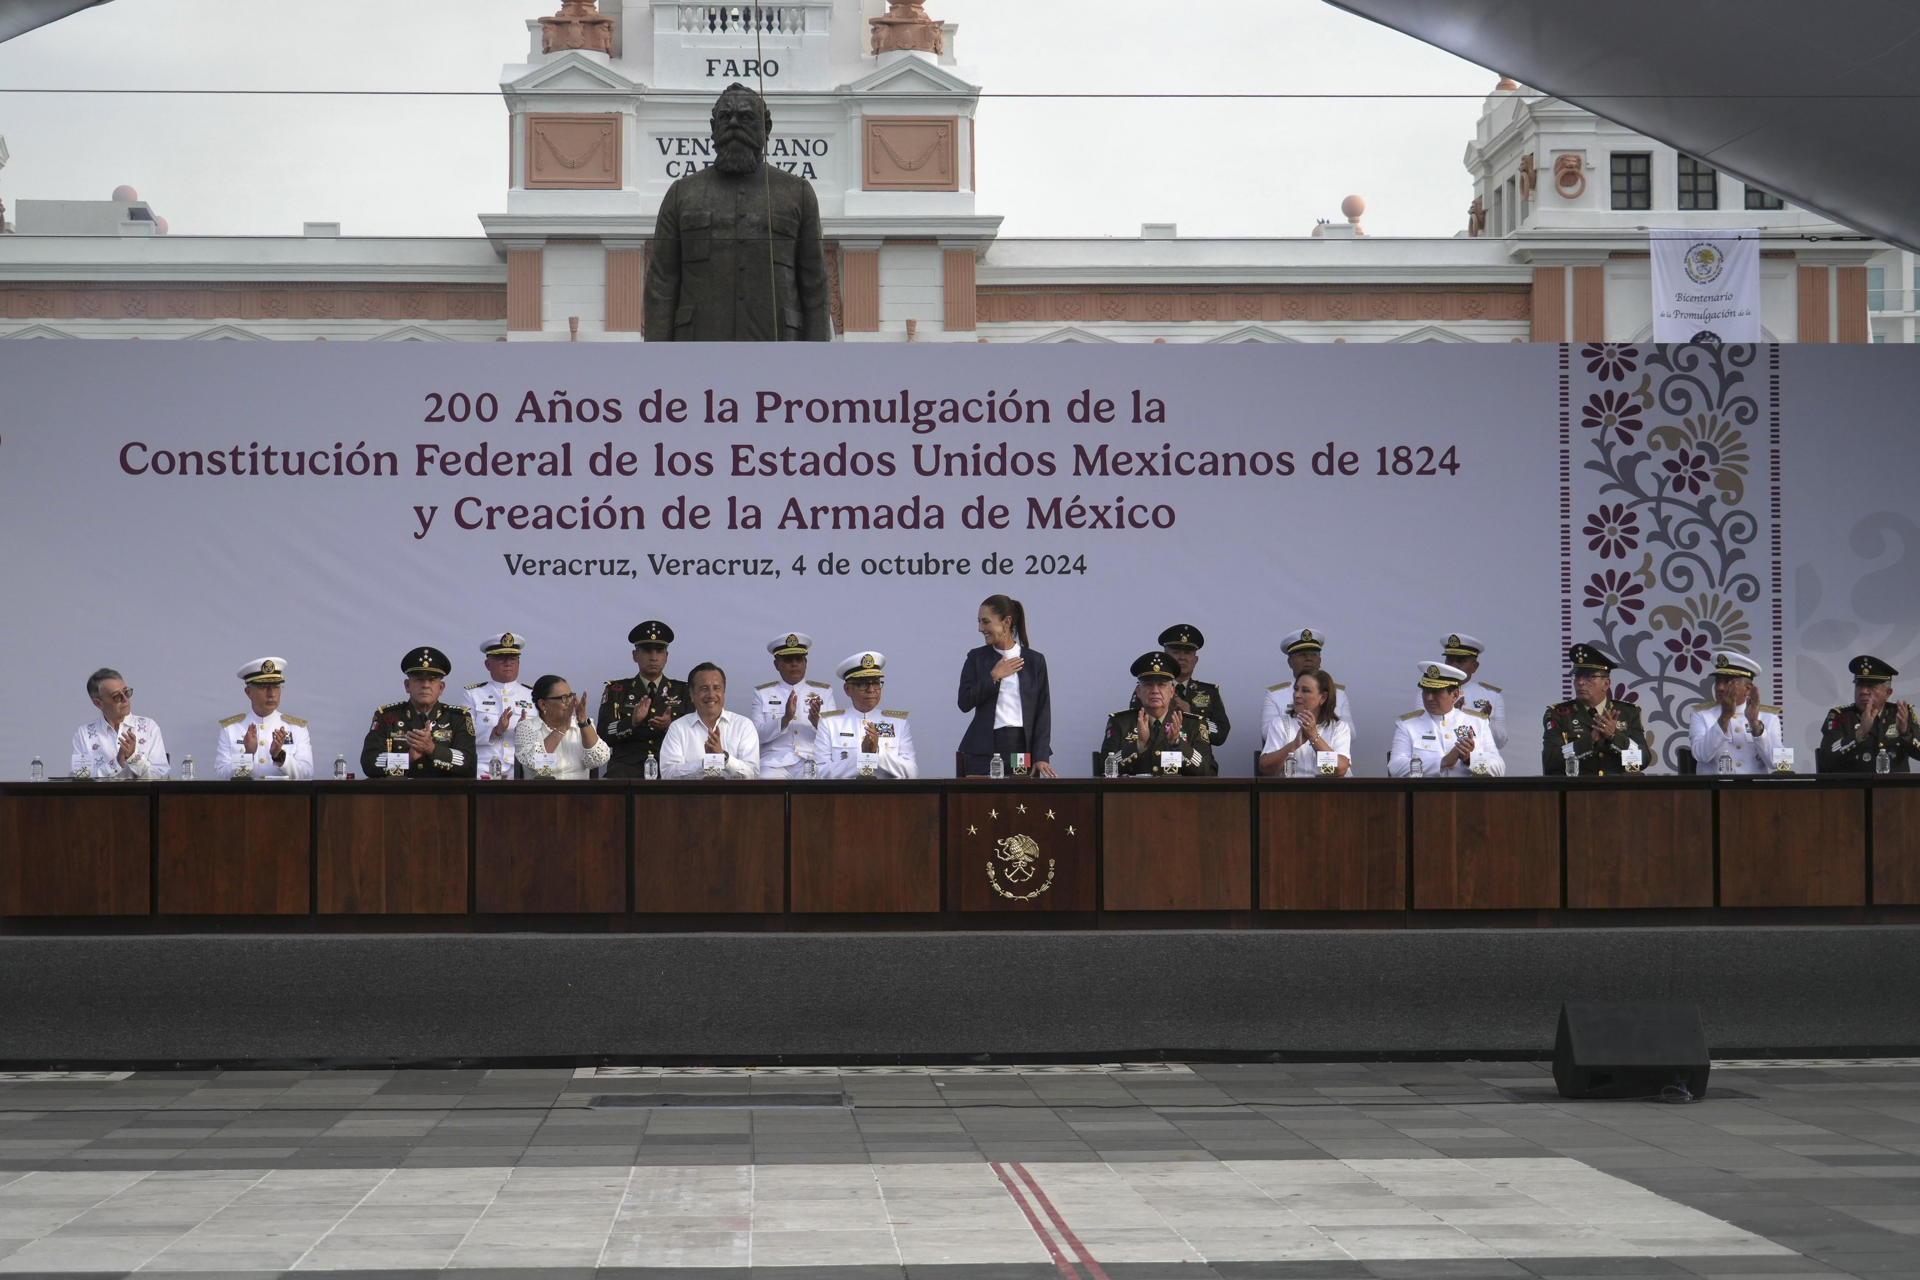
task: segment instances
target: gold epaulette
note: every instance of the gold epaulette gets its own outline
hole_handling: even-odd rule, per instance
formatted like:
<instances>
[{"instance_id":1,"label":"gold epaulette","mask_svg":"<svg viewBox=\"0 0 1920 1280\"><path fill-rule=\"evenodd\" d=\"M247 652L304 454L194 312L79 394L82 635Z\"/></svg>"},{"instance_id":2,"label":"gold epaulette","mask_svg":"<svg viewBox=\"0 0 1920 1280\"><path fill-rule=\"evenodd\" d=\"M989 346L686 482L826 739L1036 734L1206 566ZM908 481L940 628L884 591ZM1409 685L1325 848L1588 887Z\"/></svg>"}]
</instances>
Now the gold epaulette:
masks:
<instances>
[{"instance_id":1,"label":"gold epaulette","mask_svg":"<svg viewBox=\"0 0 1920 1280\"><path fill-rule=\"evenodd\" d=\"M821 718L830 718L842 715L845 709L835 709L821 712Z\"/></svg>"},{"instance_id":2,"label":"gold epaulette","mask_svg":"<svg viewBox=\"0 0 1920 1280\"><path fill-rule=\"evenodd\" d=\"M1458 710L1467 715L1484 720L1490 719L1489 714L1467 707L1459 707Z\"/></svg>"},{"instance_id":3,"label":"gold epaulette","mask_svg":"<svg viewBox=\"0 0 1920 1280\"><path fill-rule=\"evenodd\" d=\"M244 721L247 717L247 713L240 713L221 720L219 723L222 728L230 727Z\"/></svg>"},{"instance_id":4,"label":"gold epaulette","mask_svg":"<svg viewBox=\"0 0 1920 1280\"><path fill-rule=\"evenodd\" d=\"M282 714L282 720L287 724L303 728L308 727L308 722L304 719L290 716Z\"/></svg>"},{"instance_id":5,"label":"gold epaulette","mask_svg":"<svg viewBox=\"0 0 1920 1280\"><path fill-rule=\"evenodd\" d=\"M1719 705L1717 700L1708 700L1694 704L1694 710L1706 710L1715 708Z\"/></svg>"},{"instance_id":6,"label":"gold epaulette","mask_svg":"<svg viewBox=\"0 0 1920 1280\"><path fill-rule=\"evenodd\" d=\"M1425 710L1419 710L1406 713L1397 718L1403 721L1412 719L1426 714Z\"/></svg>"},{"instance_id":7,"label":"gold epaulette","mask_svg":"<svg viewBox=\"0 0 1920 1280\"><path fill-rule=\"evenodd\" d=\"M1501 687L1481 682L1481 687L1493 692L1499 693L1503 693Z\"/></svg>"},{"instance_id":8,"label":"gold epaulette","mask_svg":"<svg viewBox=\"0 0 1920 1280\"><path fill-rule=\"evenodd\" d=\"M471 690L482 687L491 682L483 680L470 683L463 687L467 690Z\"/></svg>"},{"instance_id":9,"label":"gold epaulette","mask_svg":"<svg viewBox=\"0 0 1920 1280\"><path fill-rule=\"evenodd\" d=\"M894 710L882 709L882 715L890 717L901 718L908 718L909 712L905 710Z\"/></svg>"},{"instance_id":10,"label":"gold epaulette","mask_svg":"<svg viewBox=\"0 0 1920 1280\"><path fill-rule=\"evenodd\" d=\"M755 691L763 691L773 687L780 682L768 682L755 686Z\"/></svg>"},{"instance_id":11,"label":"gold epaulette","mask_svg":"<svg viewBox=\"0 0 1920 1280\"><path fill-rule=\"evenodd\" d=\"M1781 714L1781 707L1762 704L1759 709L1763 712L1772 714L1777 716Z\"/></svg>"},{"instance_id":12,"label":"gold epaulette","mask_svg":"<svg viewBox=\"0 0 1920 1280\"><path fill-rule=\"evenodd\" d=\"M808 679L803 682L810 686L821 689L829 689L830 685L824 682Z\"/></svg>"},{"instance_id":13,"label":"gold epaulette","mask_svg":"<svg viewBox=\"0 0 1920 1280\"><path fill-rule=\"evenodd\" d=\"M1289 681L1267 687L1269 692L1276 692L1290 687L1293 682Z\"/></svg>"}]
</instances>

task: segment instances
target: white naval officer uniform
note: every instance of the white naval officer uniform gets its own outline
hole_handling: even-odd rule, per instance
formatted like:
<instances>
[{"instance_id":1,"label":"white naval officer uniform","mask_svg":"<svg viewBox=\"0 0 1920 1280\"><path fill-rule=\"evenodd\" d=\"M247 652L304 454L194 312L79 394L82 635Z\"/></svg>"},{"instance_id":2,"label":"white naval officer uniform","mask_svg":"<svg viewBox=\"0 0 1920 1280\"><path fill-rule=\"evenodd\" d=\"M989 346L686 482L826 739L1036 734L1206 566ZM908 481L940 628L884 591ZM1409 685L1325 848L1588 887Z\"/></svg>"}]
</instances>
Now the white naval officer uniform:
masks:
<instances>
[{"instance_id":1,"label":"white naval officer uniform","mask_svg":"<svg viewBox=\"0 0 1920 1280\"><path fill-rule=\"evenodd\" d=\"M515 732L521 722L538 718L531 688L520 681L506 682L487 680L468 685L465 690L475 726L479 778L513 778L516 755ZM495 740L491 736L495 728L507 714L513 716L513 723ZM497 756L502 767L496 774L492 766Z\"/></svg>"},{"instance_id":2,"label":"white naval officer uniform","mask_svg":"<svg viewBox=\"0 0 1920 1280\"><path fill-rule=\"evenodd\" d=\"M145 716L128 714L117 731L102 717L77 729L72 740L70 773L76 778L135 780L162 779L170 777L170 764L160 729L156 722ZM134 753L123 766L118 759L120 733L133 731L136 743Z\"/></svg>"},{"instance_id":3,"label":"white naval officer uniform","mask_svg":"<svg viewBox=\"0 0 1920 1280\"><path fill-rule=\"evenodd\" d=\"M826 758L819 765L820 776L834 779L867 778L912 779L918 778L917 758L906 711L876 708L863 713L851 708L824 713L816 742ZM860 751L869 722L878 726L878 751L869 755Z\"/></svg>"},{"instance_id":4,"label":"white naval officer uniform","mask_svg":"<svg viewBox=\"0 0 1920 1280\"><path fill-rule=\"evenodd\" d=\"M1489 685L1475 678L1470 680L1461 686L1460 706L1479 712L1487 717L1491 726L1495 745L1504 752L1508 742L1503 690L1498 687Z\"/></svg>"},{"instance_id":5,"label":"white naval officer uniform","mask_svg":"<svg viewBox=\"0 0 1920 1280\"><path fill-rule=\"evenodd\" d=\"M1486 715L1491 723L1495 745L1504 751L1508 743L1503 690L1483 682L1475 676L1463 681L1460 687L1459 705ZM1485 646L1476 636L1455 632L1446 636L1440 641L1442 660L1461 670L1455 659L1466 659L1477 663Z\"/></svg>"},{"instance_id":6,"label":"white naval officer uniform","mask_svg":"<svg viewBox=\"0 0 1920 1280\"><path fill-rule=\"evenodd\" d=\"M248 764L253 779L280 778L309 781L313 776L313 761L309 730L306 720L284 715L277 709L263 718L249 712L229 717L221 721L215 752L214 777L229 780L243 764ZM282 764L275 764L272 754L272 742L275 731L283 727L290 736L284 748ZM249 756L243 745L249 725L258 727L256 750Z\"/></svg>"},{"instance_id":7,"label":"white naval officer uniform","mask_svg":"<svg viewBox=\"0 0 1920 1280\"><path fill-rule=\"evenodd\" d=\"M836 708L835 693L827 683L804 678L801 683L792 685L780 680L757 686L754 691L751 718L760 742L760 777L772 779L803 777L805 759L814 759L818 770L819 758L816 752L816 729L809 717L810 699L819 698L822 720L820 731L825 731L824 717ZM795 712L792 721L783 729L781 725L789 697L795 697Z\"/></svg>"},{"instance_id":8,"label":"white naval officer uniform","mask_svg":"<svg viewBox=\"0 0 1920 1280\"><path fill-rule=\"evenodd\" d=\"M1505 776L1504 760L1493 737L1489 717L1457 705L1445 717L1435 717L1423 710L1402 715L1396 724L1389 753L1388 770L1391 777L1402 778L1410 776L1410 761L1416 755L1422 760L1424 777L1442 777L1441 760L1456 744L1460 730L1471 729L1476 737L1473 756L1446 769L1444 777L1475 777L1475 764L1484 766L1485 773L1494 776Z\"/></svg>"},{"instance_id":9,"label":"white naval officer uniform","mask_svg":"<svg viewBox=\"0 0 1920 1280\"><path fill-rule=\"evenodd\" d=\"M663 738L659 759L662 777L669 779L698 779L704 776L705 745L709 730L696 711L672 721ZM750 720L723 709L717 723L722 750L725 754L724 777L751 779L759 777L759 737Z\"/></svg>"},{"instance_id":10,"label":"white naval officer uniform","mask_svg":"<svg viewBox=\"0 0 1920 1280\"><path fill-rule=\"evenodd\" d=\"M1716 700L1695 705L1689 728L1689 742L1700 774L1718 773L1718 760L1724 745L1731 756L1734 774L1759 774L1772 772L1776 753L1784 746L1778 707L1762 706L1759 711L1762 733L1756 738L1748 724L1744 704L1735 708L1728 730L1724 733L1718 724L1721 708Z\"/></svg>"}]
</instances>

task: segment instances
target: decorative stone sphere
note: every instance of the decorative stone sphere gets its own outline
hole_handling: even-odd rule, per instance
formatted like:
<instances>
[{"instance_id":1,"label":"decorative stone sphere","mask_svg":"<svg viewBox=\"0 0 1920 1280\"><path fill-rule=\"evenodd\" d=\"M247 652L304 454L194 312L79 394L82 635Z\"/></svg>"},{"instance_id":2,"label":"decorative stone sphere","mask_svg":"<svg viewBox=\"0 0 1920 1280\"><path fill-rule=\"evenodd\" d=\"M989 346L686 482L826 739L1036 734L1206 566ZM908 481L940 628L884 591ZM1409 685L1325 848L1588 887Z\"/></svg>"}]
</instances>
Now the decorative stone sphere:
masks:
<instances>
[{"instance_id":1,"label":"decorative stone sphere","mask_svg":"<svg viewBox=\"0 0 1920 1280\"><path fill-rule=\"evenodd\" d=\"M136 189L130 185L122 184L114 189L111 198L114 202L127 203L135 202L139 199Z\"/></svg>"},{"instance_id":2,"label":"decorative stone sphere","mask_svg":"<svg viewBox=\"0 0 1920 1280\"><path fill-rule=\"evenodd\" d=\"M1341 202L1341 213L1351 221L1357 221L1364 213L1366 206L1364 199L1357 194L1348 196Z\"/></svg>"}]
</instances>

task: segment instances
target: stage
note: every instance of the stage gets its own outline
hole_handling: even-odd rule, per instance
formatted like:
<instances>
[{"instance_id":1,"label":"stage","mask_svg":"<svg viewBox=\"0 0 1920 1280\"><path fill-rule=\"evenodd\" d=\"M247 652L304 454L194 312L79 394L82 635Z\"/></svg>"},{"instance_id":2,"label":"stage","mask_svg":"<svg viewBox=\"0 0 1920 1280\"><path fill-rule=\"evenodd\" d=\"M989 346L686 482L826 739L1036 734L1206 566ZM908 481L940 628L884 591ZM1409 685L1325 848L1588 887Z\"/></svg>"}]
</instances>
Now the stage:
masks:
<instances>
[{"instance_id":1,"label":"stage","mask_svg":"<svg viewBox=\"0 0 1920 1280\"><path fill-rule=\"evenodd\" d=\"M0 994L0 1061L34 1063L540 1061L749 1062L1542 1053L1563 999L1685 999L1699 1004L1716 1053L1907 1050L1920 1039L1920 785L1910 778L1619 779L917 782L891 785L808 783L331 783L10 784L0 790L0 948L11 980Z\"/></svg>"}]
</instances>

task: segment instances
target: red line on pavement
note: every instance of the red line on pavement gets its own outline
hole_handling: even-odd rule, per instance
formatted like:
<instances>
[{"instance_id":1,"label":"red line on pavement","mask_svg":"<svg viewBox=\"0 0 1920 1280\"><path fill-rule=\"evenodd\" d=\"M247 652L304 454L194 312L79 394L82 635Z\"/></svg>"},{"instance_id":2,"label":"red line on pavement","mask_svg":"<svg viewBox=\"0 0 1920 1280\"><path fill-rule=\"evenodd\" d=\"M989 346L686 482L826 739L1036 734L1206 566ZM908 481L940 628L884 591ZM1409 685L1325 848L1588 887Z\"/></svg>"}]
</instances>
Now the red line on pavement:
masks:
<instances>
[{"instance_id":1,"label":"red line on pavement","mask_svg":"<svg viewBox=\"0 0 1920 1280\"><path fill-rule=\"evenodd\" d=\"M1088 1271L1094 1280L1110 1280L1107 1275L1067 1225L1030 1173L1022 1164L1015 1162L1012 1167L1029 1188L1061 1236L1073 1250L1079 1261Z\"/></svg>"},{"instance_id":2,"label":"red line on pavement","mask_svg":"<svg viewBox=\"0 0 1920 1280\"><path fill-rule=\"evenodd\" d=\"M1064 1280L1086 1280L1061 1251L1034 1211L1021 1189L1002 1164L994 1162L990 1166L1026 1217L1036 1236L1042 1241ZM1108 1280L1102 1272L1098 1280Z\"/></svg>"}]
</instances>

